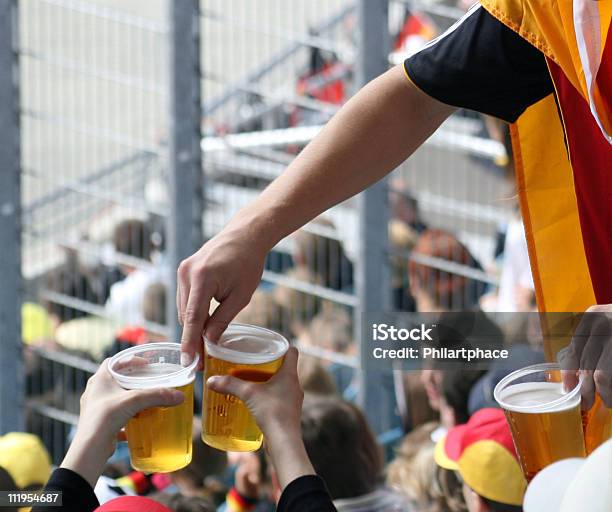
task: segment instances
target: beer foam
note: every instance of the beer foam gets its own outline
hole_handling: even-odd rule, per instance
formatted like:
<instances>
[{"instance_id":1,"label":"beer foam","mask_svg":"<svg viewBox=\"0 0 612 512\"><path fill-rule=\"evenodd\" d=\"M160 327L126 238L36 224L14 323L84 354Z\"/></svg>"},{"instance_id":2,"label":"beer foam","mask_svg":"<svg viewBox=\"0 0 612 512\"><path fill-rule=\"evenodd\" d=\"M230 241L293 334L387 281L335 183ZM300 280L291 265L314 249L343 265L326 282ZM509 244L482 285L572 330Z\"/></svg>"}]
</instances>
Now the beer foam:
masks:
<instances>
[{"instance_id":1,"label":"beer foam","mask_svg":"<svg viewBox=\"0 0 612 512\"><path fill-rule=\"evenodd\" d=\"M181 349L179 344L167 342L158 342L140 345L122 351L114 355L109 362L108 370L119 385L126 389L145 389L167 387L176 387L188 384L194 380L196 368L199 358L197 354L192 363L185 367L179 364Z\"/></svg>"},{"instance_id":2,"label":"beer foam","mask_svg":"<svg viewBox=\"0 0 612 512\"><path fill-rule=\"evenodd\" d=\"M527 413L560 412L577 406L580 402L580 393L564 392L562 383L558 382L531 382L510 385L500 391L497 397L502 407L510 411Z\"/></svg>"},{"instance_id":3,"label":"beer foam","mask_svg":"<svg viewBox=\"0 0 612 512\"><path fill-rule=\"evenodd\" d=\"M255 326L243 324L230 324L217 343L213 343L205 339L206 352L213 357L239 364L264 364L280 358L286 353L289 345L286 339L279 334L267 329Z\"/></svg>"},{"instance_id":4,"label":"beer foam","mask_svg":"<svg viewBox=\"0 0 612 512\"><path fill-rule=\"evenodd\" d=\"M142 366L127 367L120 370L121 375L133 377L153 377L168 376L183 369L180 365L168 363L153 363Z\"/></svg>"}]
</instances>

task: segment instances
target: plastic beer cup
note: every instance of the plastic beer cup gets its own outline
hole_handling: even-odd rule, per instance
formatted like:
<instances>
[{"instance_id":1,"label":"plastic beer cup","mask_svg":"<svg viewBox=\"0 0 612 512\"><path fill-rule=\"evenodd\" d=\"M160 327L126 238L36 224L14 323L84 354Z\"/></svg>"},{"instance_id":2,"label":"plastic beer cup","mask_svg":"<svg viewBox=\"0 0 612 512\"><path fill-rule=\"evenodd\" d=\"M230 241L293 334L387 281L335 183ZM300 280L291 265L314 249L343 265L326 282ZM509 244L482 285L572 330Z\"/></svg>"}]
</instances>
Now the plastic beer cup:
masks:
<instances>
[{"instance_id":1,"label":"plastic beer cup","mask_svg":"<svg viewBox=\"0 0 612 512\"><path fill-rule=\"evenodd\" d=\"M185 398L182 404L171 407L154 407L141 411L127 422L126 433L131 462L134 468L146 473L175 471L190 464L192 455L193 399L195 372L199 358L198 354L189 366L184 367L180 365L181 345L176 343L151 343L130 348L113 356L109 364L109 370L118 384L126 389L174 388L183 392Z\"/></svg>"},{"instance_id":2,"label":"plastic beer cup","mask_svg":"<svg viewBox=\"0 0 612 512\"><path fill-rule=\"evenodd\" d=\"M213 375L231 375L244 380L256 382L264 382L271 378L281 366L289 344L283 336L267 329L255 326L235 323L230 324L217 344L205 339L205 372L204 383ZM215 448L227 451L255 451L262 445L263 435L251 414L243 402L232 395L216 393L204 386L202 420L202 438L204 442Z\"/></svg>"},{"instance_id":3,"label":"plastic beer cup","mask_svg":"<svg viewBox=\"0 0 612 512\"><path fill-rule=\"evenodd\" d=\"M559 460L572 457L585 457L585 446L580 407L580 383L573 389L566 392L561 381L561 373L559 365L551 363L530 366L513 372L500 381L495 388L494 397L504 410L511 429L514 443L525 477L529 481L543 468Z\"/></svg>"}]
</instances>

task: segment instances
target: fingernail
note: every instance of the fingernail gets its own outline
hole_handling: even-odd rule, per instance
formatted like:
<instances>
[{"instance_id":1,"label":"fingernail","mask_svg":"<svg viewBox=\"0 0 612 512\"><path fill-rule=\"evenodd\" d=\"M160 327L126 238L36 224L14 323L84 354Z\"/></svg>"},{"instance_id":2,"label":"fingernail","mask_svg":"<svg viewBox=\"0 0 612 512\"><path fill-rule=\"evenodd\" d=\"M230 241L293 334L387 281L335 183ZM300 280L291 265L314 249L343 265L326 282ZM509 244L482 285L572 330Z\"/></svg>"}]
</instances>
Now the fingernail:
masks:
<instances>
[{"instance_id":1,"label":"fingernail","mask_svg":"<svg viewBox=\"0 0 612 512\"><path fill-rule=\"evenodd\" d=\"M220 379L220 377L218 376L212 376L207 380L207 384L209 387L213 387L217 385L219 383Z\"/></svg>"},{"instance_id":2,"label":"fingernail","mask_svg":"<svg viewBox=\"0 0 612 512\"><path fill-rule=\"evenodd\" d=\"M186 367L190 365L193 359L191 355L185 352L184 351L181 355L180 359L182 367Z\"/></svg>"}]
</instances>

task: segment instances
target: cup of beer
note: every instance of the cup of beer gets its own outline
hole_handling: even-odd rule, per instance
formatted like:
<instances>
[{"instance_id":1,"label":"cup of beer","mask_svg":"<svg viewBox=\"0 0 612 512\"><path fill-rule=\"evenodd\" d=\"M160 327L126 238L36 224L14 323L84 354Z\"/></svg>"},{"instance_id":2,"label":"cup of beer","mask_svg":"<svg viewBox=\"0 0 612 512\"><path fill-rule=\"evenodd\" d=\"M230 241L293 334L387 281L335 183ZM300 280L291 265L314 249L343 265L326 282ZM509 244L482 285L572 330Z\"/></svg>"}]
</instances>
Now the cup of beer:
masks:
<instances>
[{"instance_id":1,"label":"cup of beer","mask_svg":"<svg viewBox=\"0 0 612 512\"><path fill-rule=\"evenodd\" d=\"M566 458L586 456L580 403L581 399L579 384L569 391L563 389L560 366L555 363L545 363L527 367L513 372L500 381L494 389L494 397L504 410L510 427L521 467L528 482L543 468L555 462Z\"/></svg>"},{"instance_id":2,"label":"cup of beer","mask_svg":"<svg viewBox=\"0 0 612 512\"><path fill-rule=\"evenodd\" d=\"M145 473L162 472L171 472L184 467L190 463L192 458L192 441L194 381L199 355L188 367L183 367L180 362L181 348L179 343L160 343L142 344L123 351L112 357L109 364L109 371L119 385L126 389L174 388L184 393L184 401L180 405L169 407L155 407L143 410L130 419L126 427L126 433L131 462L134 468Z\"/></svg>"},{"instance_id":3,"label":"cup of beer","mask_svg":"<svg viewBox=\"0 0 612 512\"><path fill-rule=\"evenodd\" d=\"M205 338L205 355L204 382L214 375L229 375L252 382L266 382L279 370L289 346L288 341L278 333L257 326L234 323L229 326L216 344ZM263 440L263 435L245 404L233 395L221 394L211 390L204 383L202 422L202 438L205 443L217 449L228 451L254 451L260 448Z\"/></svg>"}]
</instances>

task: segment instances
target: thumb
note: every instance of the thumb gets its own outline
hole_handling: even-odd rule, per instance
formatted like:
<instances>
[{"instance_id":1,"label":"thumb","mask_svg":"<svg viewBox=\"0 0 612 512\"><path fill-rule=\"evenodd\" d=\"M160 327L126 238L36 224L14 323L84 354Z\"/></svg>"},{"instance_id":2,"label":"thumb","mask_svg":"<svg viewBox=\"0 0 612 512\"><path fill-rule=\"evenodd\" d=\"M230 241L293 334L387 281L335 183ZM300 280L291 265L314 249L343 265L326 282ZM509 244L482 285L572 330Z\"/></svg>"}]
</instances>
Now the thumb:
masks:
<instances>
[{"instance_id":1,"label":"thumb","mask_svg":"<svg viewBox=\"0 0 612 512\"><path fill-rule=\"evenodd\" d=\"M155 407L169 407L181 404L184 400L184 394L180 391L169 388L159 388L155 389L137 390L130 391L129 403L134 412L134 414L144 409Z\"/></svg>"},{"instance_id":2,"label":"thumb","mask_svg":"<svg viewBox=\"0 0 612 512\"><path fill-rule=\"evenodd\" d=\"M246 402L248 397L252 391L252 384L248 382L229 375L222 376L213 376L208 379L206 385L207 383L208 388L222 394L231 394Z\"/></svg>"}]
</instances>

